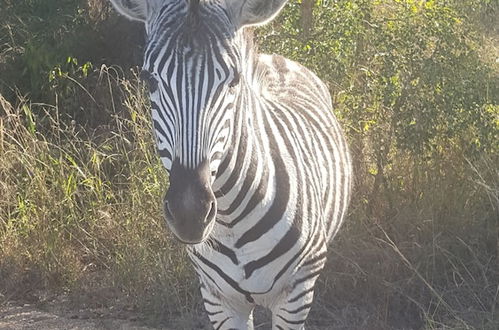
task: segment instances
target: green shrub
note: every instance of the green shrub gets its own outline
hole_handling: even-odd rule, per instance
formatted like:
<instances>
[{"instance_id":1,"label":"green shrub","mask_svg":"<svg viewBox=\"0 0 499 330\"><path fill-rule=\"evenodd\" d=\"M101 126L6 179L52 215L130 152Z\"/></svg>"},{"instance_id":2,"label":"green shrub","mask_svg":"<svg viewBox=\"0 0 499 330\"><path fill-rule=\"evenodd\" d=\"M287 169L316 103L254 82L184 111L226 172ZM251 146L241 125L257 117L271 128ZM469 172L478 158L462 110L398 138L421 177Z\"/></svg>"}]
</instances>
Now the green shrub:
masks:
<instances>
[{"instance_id":1,"label":"green shrub","mask_svg":"<svg viewBox=\"0 0 499 330\"><path fill-rule=\"evenodd\" d=\"M484 151L498 151L491 149L497 148L497 105L499 101L499 76L490 64L481 61L479 49L481 40L473 24L455 7L464 5L459 1L358 1L318 1L315 7L312 34L305 36L300 26L300 1L292 1L287 11L273 23L259 33L263 50L283 54L308 66L329 83L335 97L338 113L347 123L347 131L358 139L371 142L375 150L384 150L387 154L391 148L408 151L413 155L423 158L438 155L442 147L450 144L462 149L469 156ZM380 154L378 158L387 157Z\"/></svg>"}]
</instances>

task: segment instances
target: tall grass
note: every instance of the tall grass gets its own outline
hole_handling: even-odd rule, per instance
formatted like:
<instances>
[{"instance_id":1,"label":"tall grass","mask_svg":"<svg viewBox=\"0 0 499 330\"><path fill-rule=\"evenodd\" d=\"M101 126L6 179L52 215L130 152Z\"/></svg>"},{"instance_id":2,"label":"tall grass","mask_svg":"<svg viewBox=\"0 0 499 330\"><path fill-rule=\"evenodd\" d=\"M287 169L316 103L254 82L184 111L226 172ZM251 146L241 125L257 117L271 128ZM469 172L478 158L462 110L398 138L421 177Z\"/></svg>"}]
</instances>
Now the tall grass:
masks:
<instances>
[{"instance_id":1,"label":"tall grass","mask_svg":"<svg viewBox=\"0 0 499 330\"><path fill-rule=\"evenodd\" d=\"M319 298L341 327L352 328L352 318L356 329L387 329L390 325L395 329L497 329L499 322L497 304L499 289L499 234L499 171L496 166L497 160L484 156L473 164L465 161L460 155L449 155L444 159L436 161L431 170L421 166L417 185L405 184L394 190L382 188L375 197L370 192L374 179L365 178L360 174L350 216L333 247L326 274L322 279ZM413 165L410 158L400 154L396 156L397 162L386 176L403 180L415 180L412 173Z\"/></svg>"},{"instance_id":2,"label":"tall grass","mask_svg":"<svg viewBox=\"0 0 499 330\"><path fill-rule=\"evenodd\" d=\"M102 69L96 82L101 90L101 98L116 99L115 108L101 109L108 112L113 119L110 124L93 129L85 129L72 121L64 121L58 117L58 105L32 104L21 98L19 104L14 107L0 96L0 104L4 113L0 118L0 261L0 301L25 297L34 294L41 289L68 291L116 287L139 304L177 313L189 302L191 294L195 294L183 251L171 240L163 222L159 207L162 194L167 187L167 177L154 151L152 132L142 85L135 79L127 80L117 75L115 70ZM123 96L112 95L118 89Z\"/></svg>"},{"instance_id":3,"label":"tall grass","mask_svg":"<svg viewBox=\"0 0 499 330\"><path fill-rule=\"evenodd\" d=\"M52 105L31 103L23 98L14 106L1 97L0 138L0 300L31 299L37 302L39 290L71 294L76 304L111 306L118 297L126 297L129 303L161 320L176 318L182 313L187 320L199 306L197 285L183 249L171 237L162 220L160 204L169 181L155 153L147 103L143 87L133 74L128 80L120 70L104 68L91 77L92 90L85 89L84 83L75 84L74 98L84 106L92 107L97 116L100 111L110 118L107 125L83 127L73 120L59 116L62 107L74 104L70 98ZM321 278L311 324L351 329L496 329L499 324L497 302L499 290L498 231L499 172L491 155L467 162L462 155L449 153L431 164L419 165L408 155L400 152L393 157L398 160L385 175L391 179L372 194L375 177L358 164L356 190L349 217L331 252L328 267Z\"/></svg>"}]
</instances>

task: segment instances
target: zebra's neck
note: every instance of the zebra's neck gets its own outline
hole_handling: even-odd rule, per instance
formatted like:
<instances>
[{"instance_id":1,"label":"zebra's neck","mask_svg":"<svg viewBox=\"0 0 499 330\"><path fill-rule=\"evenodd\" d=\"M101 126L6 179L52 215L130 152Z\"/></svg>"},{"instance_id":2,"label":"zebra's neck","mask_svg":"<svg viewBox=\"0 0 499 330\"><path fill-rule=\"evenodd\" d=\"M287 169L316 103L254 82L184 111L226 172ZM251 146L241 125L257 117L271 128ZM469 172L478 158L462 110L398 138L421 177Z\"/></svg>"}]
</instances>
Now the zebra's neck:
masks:
<instances>
[{"instance_id":1,"label":"zebra's neck","mask_svg":"<svg viewBox=\"0 0 499 330\"><path fill-rule=\"evenodd\" d=\"M273 187L274 169L270 157L269 146L262 123L263 119L262 106L256 93L251 87L251 82L244 81L237 102L237 113L233 127L231 145L221 164L219 174L213 185L218 204L218 222L223 226L231 228L245 221L249 226L248 219L256 218L257 213L263 211L273 198Z\"/></svg>"}]
</instances>

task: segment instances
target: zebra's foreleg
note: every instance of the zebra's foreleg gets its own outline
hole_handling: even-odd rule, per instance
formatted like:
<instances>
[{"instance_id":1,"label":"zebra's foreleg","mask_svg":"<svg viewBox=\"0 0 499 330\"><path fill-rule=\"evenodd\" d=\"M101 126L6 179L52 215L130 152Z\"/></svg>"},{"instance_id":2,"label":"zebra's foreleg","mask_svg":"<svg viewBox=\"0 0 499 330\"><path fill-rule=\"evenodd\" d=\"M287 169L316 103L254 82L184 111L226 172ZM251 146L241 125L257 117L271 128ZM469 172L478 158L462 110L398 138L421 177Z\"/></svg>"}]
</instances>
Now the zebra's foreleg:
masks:
<instances>
[{"instance_id":1,"label":"zebra's foreleg","mask_svg":"<svg viewBox=\"0 0 499 330\"><path fill-rule=\"evenodd\" d=\"M253 310L254 306L249 304L239 304L236 306L232 306L222 299L217 295L211 293L208 289L201 287L201 291L206 312L210 320L212 325L215 330L253 330Z\"/></svg>"},{"instance_id":2,"label":"zebra's foreleg","mask_svg":"<svg viewBox=\"0 0 499 330\"><path fill-rule=\"evenodd\" d=\"M318 275L303 281L298 281L292 288L272 309L272 330L305 330L304 326L314 299L314 286Z\"/></svg>"}]
</instances>

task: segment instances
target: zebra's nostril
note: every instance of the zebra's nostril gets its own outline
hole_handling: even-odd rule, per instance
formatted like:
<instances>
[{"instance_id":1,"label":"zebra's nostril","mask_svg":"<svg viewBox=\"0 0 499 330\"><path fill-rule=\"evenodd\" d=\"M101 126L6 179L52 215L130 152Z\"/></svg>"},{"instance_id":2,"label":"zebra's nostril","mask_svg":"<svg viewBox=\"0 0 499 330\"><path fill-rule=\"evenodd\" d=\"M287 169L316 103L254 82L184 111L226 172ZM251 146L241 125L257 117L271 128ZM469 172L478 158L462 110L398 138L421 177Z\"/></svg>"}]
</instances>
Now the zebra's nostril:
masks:
<instances>
[{"instance_id":1,"label":"zebra's nostril","mask_svg":"<svg viewBox=\"0 0 499 330\"><path fill-rule=\"evenodd\" d=\"M165 203L164 210L166 218L171 219L169 220L174 220L173 214L171 210L168 202L166 200Z\"/></svg>"},{"instance_id":2,"label":"zebra's nostril","mask_svg":"<svg viewBox=\"0 0 499 330\"><path fill-rule=\"evenodd\" d=\"M216 207L215 202L211 202L210 204L210 208L207 216L205 220L206 224L207 223L213 220L213 219L216 215Z\"/></svg>"}]
</instances>

